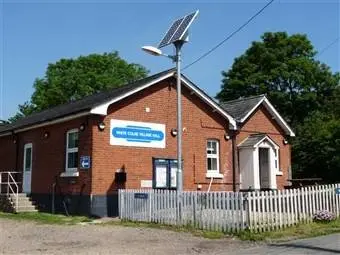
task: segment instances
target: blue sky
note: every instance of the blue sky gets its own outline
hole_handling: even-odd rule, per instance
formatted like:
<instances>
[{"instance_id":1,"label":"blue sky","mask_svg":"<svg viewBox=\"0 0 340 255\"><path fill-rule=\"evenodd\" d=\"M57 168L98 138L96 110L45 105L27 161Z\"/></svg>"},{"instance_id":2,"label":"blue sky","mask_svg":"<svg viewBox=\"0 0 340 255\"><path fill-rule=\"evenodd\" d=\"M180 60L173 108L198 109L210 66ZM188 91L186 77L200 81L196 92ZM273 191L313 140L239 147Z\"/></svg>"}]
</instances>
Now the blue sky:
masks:
<instances>
[{"instance_id":1,"label":"blue sky","mask_svg":"<svg viewBox=\"0 0 340 255\"><path fill-rule=\"evenodd\" d=\"M268 2L263 0L245 1L178 1L116 1L66 0L62 1L0 0L0 82L3 90L0 96L0 119L6 119L15 114L18 105L28 100L33 91L32 86L35 78L43 76L48 63L52 63L62 58L70 58L93 53L100 53L118 50L122 58L128 61L144 65L152 74L172 67L173 63L166 58L149 56L139 49L144 45L156 45L167 30L173 20L197 9L201 12L190 29L190 42L183 47L183 65L188 64L222 40ZM290 33L305 33L319 52L340 36L340 0L277 0L243 30L210 55L183 72L211 96L215 96L221 85L221 71L230 69L234 58L242 54L254 40L258 40L265 31L286 31ZM336 71L340 71L340 49L339 40L317 57ZM173 54L173 47L164 48L165 53Z\"/></svg>"}]
</instances>

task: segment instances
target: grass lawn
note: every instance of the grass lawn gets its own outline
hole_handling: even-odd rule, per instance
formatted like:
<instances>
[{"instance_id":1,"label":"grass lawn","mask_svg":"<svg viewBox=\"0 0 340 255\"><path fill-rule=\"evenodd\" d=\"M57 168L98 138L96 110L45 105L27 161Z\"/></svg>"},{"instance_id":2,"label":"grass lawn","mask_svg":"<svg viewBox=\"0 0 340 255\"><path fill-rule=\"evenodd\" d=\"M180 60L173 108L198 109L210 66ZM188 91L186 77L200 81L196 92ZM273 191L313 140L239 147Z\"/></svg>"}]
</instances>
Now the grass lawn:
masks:
<instances>
[{"instance_id":1,"label":"grass lawn","mask_svg":"<svg viewBox=\"0 0 340 255\"><path fill-rule=\"evenodd\" d=\"M313 237L335 233L340 233L340 217L334 221L327 223L315 223L315 222L307 224L299 224L295 226L275 231L266 232L260 233L252 233L248 231L243 231L237 235L241 240L260 241L272 242L275 241L284 241L304 238Z\"/></svg>"},{"instance_id":2,"label":"grass lawn","mask_svg":"<svg viewBox=\"0 0 340 255\"><path fill-rule=\"evenodd\" d=\"M235 234L219 232L202 230L195 229L190 226L181 226L183 227L163 225L154 223L145 223L126 221L121 221L109 222L105 224L114 225L121 225L129 227L145 227L163 229L181 232L189 232L196 236L201 236L205 238L212 239L218 239L228 237L236 237L242 240L247 241L277 242L318 236L330 234L335 233L340 233L340 218L329 223L317 223L301 224L283 229L275 231L266 232L258 233L253 233L249 231L243 231L239 233L233 233Z\"/></svg>"},{"instance_id":3,"label":"grass lawn","mask_svg":"<svg viewBox=\"0 0 340 255\"><path fill-rule=\"evenodd\" d=\"M87 217L83 216L68 216L56 214L43 213L39 212L32 212L10 213L6 213L0 212L0 218L3 218L17 220L28 220L43 224L51 224L70 225L77 224L83 222L88 222L92 220Z\"/></svg>"}]
</instances>

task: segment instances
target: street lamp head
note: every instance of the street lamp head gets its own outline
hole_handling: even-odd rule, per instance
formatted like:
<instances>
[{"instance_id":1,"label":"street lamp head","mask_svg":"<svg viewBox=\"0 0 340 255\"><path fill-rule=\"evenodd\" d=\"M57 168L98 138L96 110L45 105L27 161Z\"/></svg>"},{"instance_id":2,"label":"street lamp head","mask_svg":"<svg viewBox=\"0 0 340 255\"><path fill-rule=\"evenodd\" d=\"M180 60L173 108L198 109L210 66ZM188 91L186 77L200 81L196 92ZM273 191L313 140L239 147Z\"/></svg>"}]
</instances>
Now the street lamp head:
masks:
<instances>
[{"instance_id":1,"label":"street lamp head","mask_svg":"<svg viewBox=\"0 0 340 255\"><path fill-rule=\"evenodd\" d=\"M150 54L155 56L159 56L163 55L161 50L155 47L151 46L144 46L143 45L142 50Z\"/></svg>"}]
</instances>

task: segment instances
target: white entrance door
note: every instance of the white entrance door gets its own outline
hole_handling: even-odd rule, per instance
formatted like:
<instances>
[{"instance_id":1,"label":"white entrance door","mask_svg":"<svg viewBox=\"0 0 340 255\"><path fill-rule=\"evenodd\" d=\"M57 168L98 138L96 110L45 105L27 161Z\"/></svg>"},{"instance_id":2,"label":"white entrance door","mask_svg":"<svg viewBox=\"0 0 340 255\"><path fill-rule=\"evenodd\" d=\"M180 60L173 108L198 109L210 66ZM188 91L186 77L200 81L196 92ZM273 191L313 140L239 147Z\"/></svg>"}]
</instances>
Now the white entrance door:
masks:
<instances>
[{"instance_id":1,"label":"white entrance door","mask_svg":"<svg viewBox=\"0 0 340 255\"><path fill-rule=\"evenodd\" d=\"M260 188L263 189L269 189L270 187L270 160L269 155L270 149L268 148L259 148L259 166Z\"/></svg>"},{"instance_id":2,"label":"white entrance door","mask_svg":"<svg viewBox=\"0 0 340 255\"><path fill-rule=\"evenodd\" d=\"M33 153L32 143L29 143L24 145L24 152L23 171L23 192L26 193L31 193L31 185L32 167L32 151Z\"/></svg>"}]
</instances>

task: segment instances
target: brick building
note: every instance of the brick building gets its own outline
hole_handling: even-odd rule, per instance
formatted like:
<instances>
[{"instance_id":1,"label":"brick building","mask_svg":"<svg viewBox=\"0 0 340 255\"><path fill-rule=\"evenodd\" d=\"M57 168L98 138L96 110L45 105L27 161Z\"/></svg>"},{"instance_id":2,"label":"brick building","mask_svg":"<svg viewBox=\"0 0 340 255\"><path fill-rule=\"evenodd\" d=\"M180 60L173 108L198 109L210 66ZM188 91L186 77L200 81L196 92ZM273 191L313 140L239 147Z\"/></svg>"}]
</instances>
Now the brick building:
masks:
<instances>
[{"instance_id":1,"label":"brick building","mask_svg":"<svg viewBox=\"0 0 340 255\"><path fill-rule=\"evenodd\" d=\"M20 184L23 192L30 194L41 210L51 210L53 190L55 194L55 207L61 211L65 205L71 213L82 213L103 216L117 214L117 190L121 188L147 189L152 188L176 189L176 143L176 72L172 69L107 92L100 93L37 113L7 125L0 126L0 151L1 171L21 171ZM257 96L218 104L183 75L182 79L183 135L183 168L184 190L218 190L281 189L288 184L291 163L290 154L290 145L286 142L287 136L294 136L293 132L265 96Z\"/></svg>"}]
</instances>

